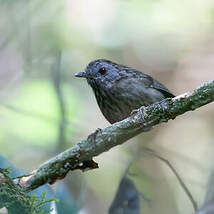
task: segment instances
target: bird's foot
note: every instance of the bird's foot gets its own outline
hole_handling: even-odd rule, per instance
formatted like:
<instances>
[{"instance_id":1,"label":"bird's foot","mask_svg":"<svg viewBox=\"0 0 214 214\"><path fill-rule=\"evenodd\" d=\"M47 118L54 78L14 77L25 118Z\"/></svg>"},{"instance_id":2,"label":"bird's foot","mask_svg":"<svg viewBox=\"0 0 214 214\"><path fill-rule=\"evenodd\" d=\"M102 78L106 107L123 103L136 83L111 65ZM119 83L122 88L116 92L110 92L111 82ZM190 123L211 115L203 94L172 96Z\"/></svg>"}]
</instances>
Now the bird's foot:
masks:
<instances>
[{"instance_id":1,"label":"bird's foot","mask_svg":"<svg viewBox=\"0 0 214 214\"><path fill-rule=\"evenodd\" d=\"M143 123L144 128L143 129L144 132L149 131L153 128L149 126L148 126L147 122L145 120L146 113L145 110L146 107L144 106L142 106L138 109L134 109L131 113L131 115L135 114L139 112L140 112L141 119Z\"/></svg>"},{"instance_id":2,"label":"bird's foot","mask_svg":"<svg viewBox=\"0 0 214 214\"><path fill-rule=\"evenodd\" d=\"M145 108L147 107L143 106L142 106L138 109L136 109L132 110L131 115L135 114L139 112L140 112L141 117L142 121L145 121Z\"/></svg>"},{"instance_id":3,"label":"bird's foot","mask_svg":"<svg viewBox=\"0 0 214 214\"><path fill-rule=\"evenodd\" d=\"M144 122L145 118L145 108L147 107L143 106L142 106L138 109L136 109L132 110L131 115L135 114L139 112L140 112L141 117Z\"/></svg>"},{"instance_id":4,"label":"bird's foot","mask_svg":"<svg viewBox=\"0 0 214 214\"><path fill-rule=\"evenodd\" d=\"M99 128L98 127L95 131L88 136L87 140L94 142L95 142L97 134L101 131L103 130Z\"/></svg>"}]
</instances>

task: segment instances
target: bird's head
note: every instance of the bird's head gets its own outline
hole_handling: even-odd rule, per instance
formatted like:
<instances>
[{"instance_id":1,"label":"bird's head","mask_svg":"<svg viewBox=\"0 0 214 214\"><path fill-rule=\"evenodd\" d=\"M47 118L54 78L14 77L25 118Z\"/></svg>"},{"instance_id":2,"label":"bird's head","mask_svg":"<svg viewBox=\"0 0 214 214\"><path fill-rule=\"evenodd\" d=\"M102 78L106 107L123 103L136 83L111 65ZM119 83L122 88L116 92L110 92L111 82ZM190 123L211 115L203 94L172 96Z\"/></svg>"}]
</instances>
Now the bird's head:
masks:
<instances>
[{"instance_id":1,"label":"bird's head","mask_svg":"<svg viewBox=\"0 0 214 214\"><path fill-rule=\"evenodd\" d=\"M121 78L121 72L120 74L121 68L121 66L108 60L102 59L97 59L99 60L95 60L89 63L84 72L80 72L75 74L76 77L80 77L88 79L87 80L87 81L92 88L96 85L100 86L101 87L105 87L109 88L113 86L115 82Z\"/></svg>"}]
</instances>

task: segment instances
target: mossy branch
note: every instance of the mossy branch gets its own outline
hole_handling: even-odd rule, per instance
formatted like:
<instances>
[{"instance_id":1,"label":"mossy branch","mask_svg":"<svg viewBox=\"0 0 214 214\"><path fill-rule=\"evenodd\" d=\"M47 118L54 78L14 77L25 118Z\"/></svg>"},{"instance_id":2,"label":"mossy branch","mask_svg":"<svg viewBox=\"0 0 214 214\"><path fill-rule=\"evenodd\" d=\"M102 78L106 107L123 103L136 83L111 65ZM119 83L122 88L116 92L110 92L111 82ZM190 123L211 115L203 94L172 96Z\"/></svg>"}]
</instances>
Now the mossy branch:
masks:
<instances>
[{"instance_id":1,"label":"mossy branch","mask_svg":"<svg viewBox=\"0 0 214 214\"><path fill-rule=\"evenodd\" d=\"M19 182L20 186L29 191L34 189L46 183L53 184L56 180L64 178L69 171L80 169L84 170L97 168L99 166L91 159L94 157L114 147L123 143L142 132L147 130L151 127L171 119L175 119L176 117L185 113L185 112L192 111L202 106L214 101L214 80L209 82L205 83L193 91L185 93L174 98L169 98L153 104L144 109L144 120L142 120L142 116L139 112L122 121L116 123L102 130L100 129L96 130L96 132L89 135L87 139L83 140L72 147L56 156L44 163L37 169L32 172L29 176L21 178Z\"/></svg>"}]
</instances>

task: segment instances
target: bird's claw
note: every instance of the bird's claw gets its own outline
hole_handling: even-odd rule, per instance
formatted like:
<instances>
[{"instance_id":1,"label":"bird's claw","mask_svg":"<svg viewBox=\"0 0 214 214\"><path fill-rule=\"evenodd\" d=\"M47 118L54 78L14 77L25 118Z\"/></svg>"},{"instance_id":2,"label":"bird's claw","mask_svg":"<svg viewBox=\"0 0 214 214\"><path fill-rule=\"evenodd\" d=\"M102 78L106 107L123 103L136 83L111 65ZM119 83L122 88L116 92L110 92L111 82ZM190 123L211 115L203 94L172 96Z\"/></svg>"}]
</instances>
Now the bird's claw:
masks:
<instances>
[{"instance_id":1,"label":"bird's claw","mask_svg":"<svg viewBox=\"0 0 214 214\"><path fill-rule=\"evenodd\" d=\"M131 116L137 113L138 111L138 109L133 109L135 110L132 110L130 114Z\"/></svg>"},{"instance_id":2,"label":"bird's claw","mask_svg":"<svg viewBox=\"0 0 214 214\"><path fill-rule=\"evenodd\" d=\"M95 131L88 136L87 140L91 140L91 141L95 142L97 134L103 129L97 128Z\"/></svg>"},{"instance_id":3,"label":"bird's claw","mask_svg":"<svg viewBox=\"0 0 214 214\"><path fill-rule=\"evenodd\" d=\"M132 110L131 115L135 114L139 112L140 112L141 117L142 121L145 121L145 108L147 107L143 106L142 106L138 109L136 109Z\"/></svg>"}]
</instances>

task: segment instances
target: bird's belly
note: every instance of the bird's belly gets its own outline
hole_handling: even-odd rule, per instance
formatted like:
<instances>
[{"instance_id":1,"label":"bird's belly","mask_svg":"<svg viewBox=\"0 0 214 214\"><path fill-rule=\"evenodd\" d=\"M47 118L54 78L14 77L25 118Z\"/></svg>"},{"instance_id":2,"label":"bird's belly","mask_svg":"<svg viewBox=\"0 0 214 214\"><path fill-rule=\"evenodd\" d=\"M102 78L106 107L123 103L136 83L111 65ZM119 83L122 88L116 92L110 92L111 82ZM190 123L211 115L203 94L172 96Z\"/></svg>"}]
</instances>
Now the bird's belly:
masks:
<instances>
[{"instance_id":1,"label":"bird's belly","mask_svg":"<svg viewBox=\"0 0 214 214\"><path fill-rule=\"evenodd\" d=\"M100 94L96 96L98 104L102 112L105 117L111 124L122 120L130 116L132 110L140 108L142 106L147 106L153 103L161 100L164 98L162 94L156 90L151 88L148 88L144 90L141 89L140 91L134 90L130 90L122 91L121 93L115 92L116 93L104 92L102 90L102 95Z\"/></svg>"},{"instance_id":2,"label":"bird's belly","mask_svg":"<svg viewBox=\"0 0 214 214\"><path fill-rule=\"evenodd\" d=\"M117 97L117 96L114 98L110 98L112 99L107 98L103 99L100 103L99 101L98 104L102 112L105 117L110 123L114 123L122 120L130 116L132 110L139 108L143 105L145 105L146 104L139 101L141 100L137 100L125 99L122 97Z\"/></svg>"}]
</instances>

